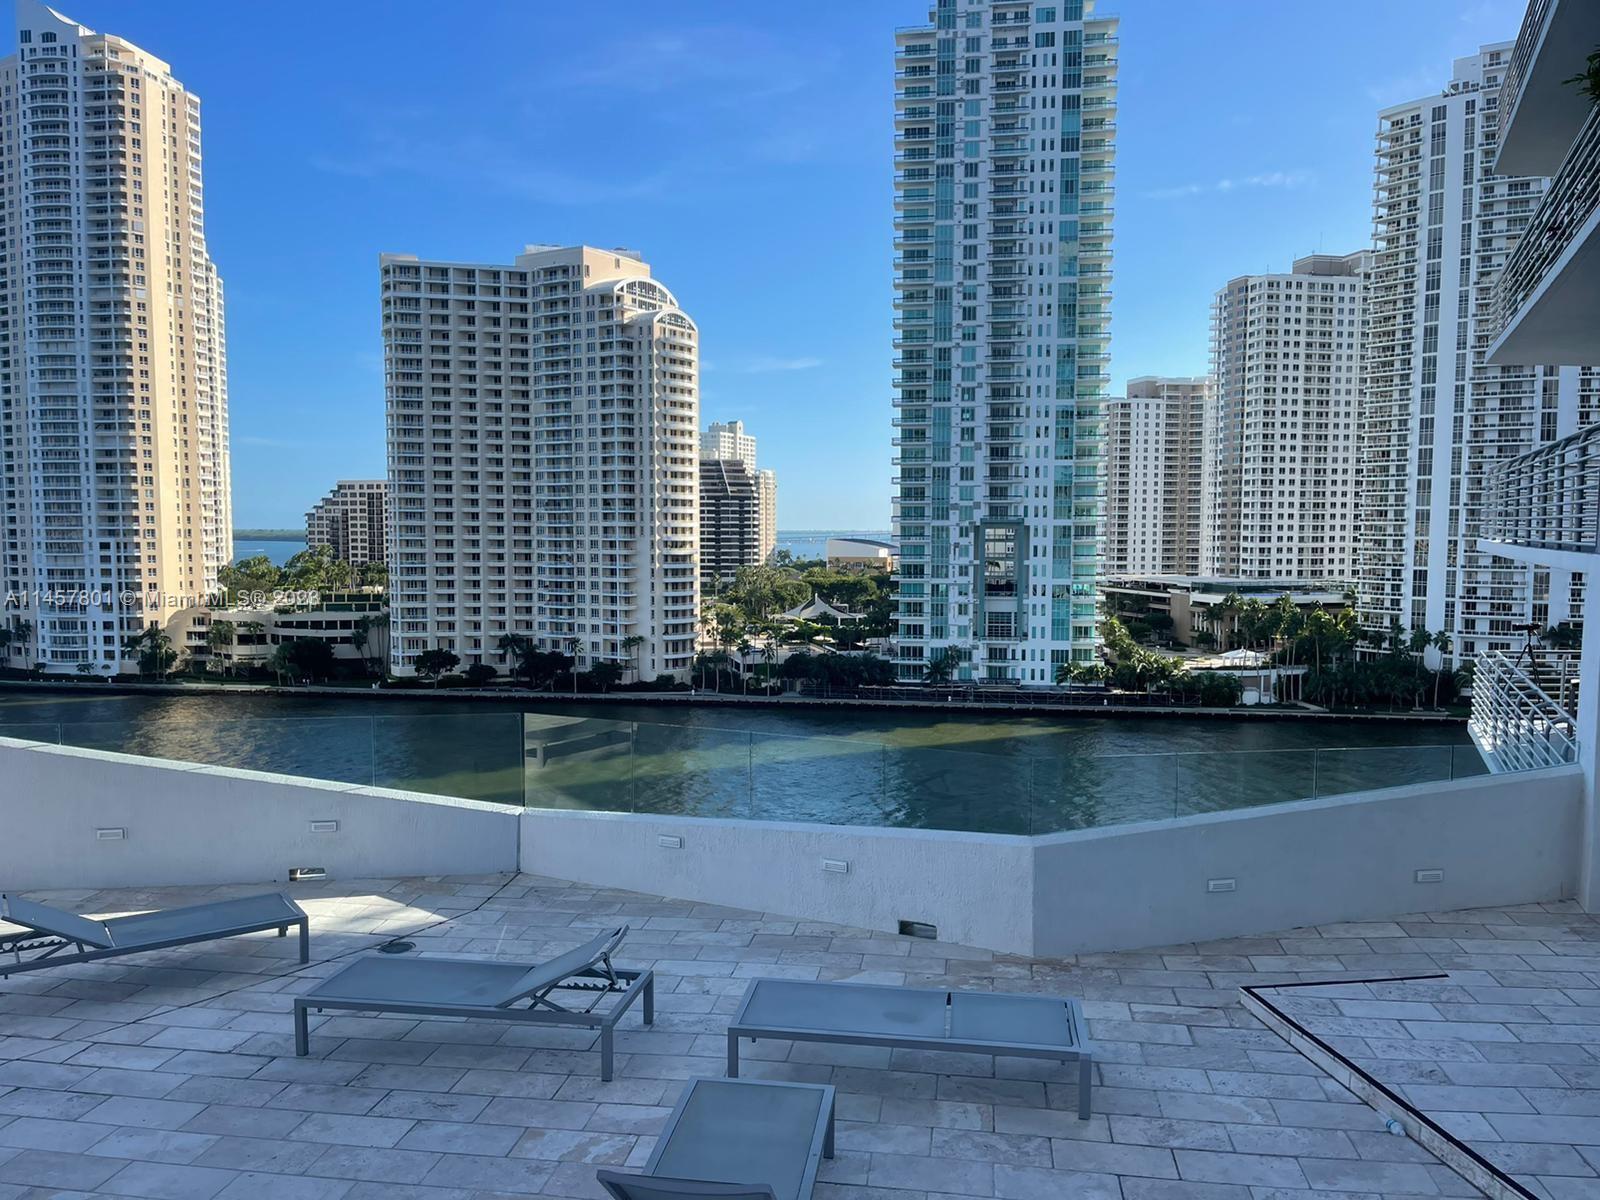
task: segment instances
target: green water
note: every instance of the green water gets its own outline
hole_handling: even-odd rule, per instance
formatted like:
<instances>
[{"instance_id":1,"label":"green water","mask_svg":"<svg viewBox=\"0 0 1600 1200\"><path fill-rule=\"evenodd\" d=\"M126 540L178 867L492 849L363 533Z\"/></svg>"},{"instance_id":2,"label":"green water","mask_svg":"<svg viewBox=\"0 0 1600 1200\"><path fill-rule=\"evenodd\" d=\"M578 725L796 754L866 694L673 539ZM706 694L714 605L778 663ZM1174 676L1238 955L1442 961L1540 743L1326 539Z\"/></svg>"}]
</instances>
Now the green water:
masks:
<instances>
[{"instance_id":1,"label":"green water","mask_svg":"<svg viewBox=\"0 0 1600 1200\"><path fill-rule=\"evenodd\" d=\"M1462 726L1388 722L945 714L935 711L552 704L547 700L468 703L422 697L384 700L269 696L51 694L0 692L0 733L152 756L536 806L1031 833L1161 818L1481 773L1484 769Z\"/></svg>"}]
</instances>

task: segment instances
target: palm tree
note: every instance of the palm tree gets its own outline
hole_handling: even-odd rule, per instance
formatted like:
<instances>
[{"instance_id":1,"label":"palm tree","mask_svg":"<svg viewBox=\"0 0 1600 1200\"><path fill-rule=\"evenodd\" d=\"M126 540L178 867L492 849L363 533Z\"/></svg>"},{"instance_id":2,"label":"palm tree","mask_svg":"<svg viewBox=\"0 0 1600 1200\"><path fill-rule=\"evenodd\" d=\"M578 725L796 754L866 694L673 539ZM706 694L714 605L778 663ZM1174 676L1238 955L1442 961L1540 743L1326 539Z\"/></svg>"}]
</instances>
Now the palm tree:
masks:
<instances>
[{"instance_id":1,"label":"palm tree","mask_svg":"<svg viewBox=\"0 0 1600 1200\"><path fill-rule=\"evenodd\" d=\"M19 619L14 622L12 630L7 632L6 640L0 644L0 649L10 648L14 653L20 651L26 656L27 649L32 640L35 628L34 624L31 620Z\"/></svg>"},{"instance_id":2,"label":"palm tree","mask_svg":"<svg viewBox=\"0 0 1600 1200\"><path fill-rule=\"evenodd\" d=\"M1440 630L1432 635L1432 645L1440 652L1440 661L1438 669L1435 673L1433 691L1433 708L1438 709L1438 696L1440 677L1445 672L1448 655L1453 651L1453 640L1447 630Z\"/></svg>"},{"instance_id":3,"label":"palm tree","mask_svg":"<svg viewBox=\"0 0 1600 1200\"><path fill-rule=\"evenodd\" d=\"M628 657L629 666L633 673L635 682L639 680L637 657L637 652L646 640L642 635L635 634L624 638L621 642L621 647Z\"/></svg>"},{"instance_id":4,"label":"palm tree","mask_svg":"<svg viewBox=\"0 0 1600 1200\"><path fill-rule=\"evenodd\" d=\"M1301 614L1292 597L1287 592L1280 595L1271 608L1273 635L1280 641L1280 648L1286 652L1286 663L1290 666L1294 665L1294 640L1298 637L1301 621Z\"/></svg>"},{"instance_id":5,"label":"palm tree","mask_svg":"<svg viewBox=\"0 0 1600 1200\"><path fill-rule=\"evenodd\" d=\"M137 657L141 679L146 675L164 676L177 660L177 653L172 649L170 636L153 624L140 633L126 638L123 646L124 652Z\"/></svg>"},{"instance_id":6,"label":"palm tree","mask_svg":"<svg viewBox=\"0 0 1600 1200\"><path fill-rule=\"evenodd\" d=\"M1243 609L1244 603L1242 596L1236 591L1229 591L1219 603L1210 607L1210 615L1220 625L1220 647L1226 653L1229 632L1233 630L1235 620Z\"/></svg>"},{"instance_id":7,"label":"palm tree","mask_svg":"<svg viewBox=\"0 0 1600 1200\"><path fill-rule=\"evenodd\" d=\"M573 694L577 695L578 685L578 669L577 660L584 653L586 646L582 639L572 638L567 641L567 652L573 659L572 669L573 689Z\"/></svg>"},{"instance_id":8,"label":"palm tree","mask_svg":"<svg viewBox=\"0 0 1600 1200\"><path fill-rule=\"evenodd\" d=\"M955 664L954 652L947 646L925 662L923 669L923 683L940 685L949 683L952 677Z\"/></svg>"},{"instance_id":9,"label":"palm tree","mask_svg":"<svg viewBox=\"0 0 1600 1200\"><path fill-rule=\"evenodd\" d=\"M741 636L737 646L738 663L743 685L744 694L748 696L748 686L747 657L755 647L747 636Z\"/></svg>"},{"instance_id":10,"label":"palm tree","mask_svg":"<svg viewBox=\"0 0 1600 1200\"><path fill-rule=\"evenodd\" d=\"M206 634L206 643L209 654L215 656L232 647L236 639L236 627L233 622L225 619L219 619L211 622ZM225 671L231 669L231 658L223 662Z\"/></svg>"},{"instance_id":11,"label":"palm tree","mask_svg":"<svg viewBox=\"0 0 1600 1200\"><path fill-rule=\"evenodd\" d=\"M1420 699L1422 687L1422 672L1425 667L1425 653L1432 644L1432 635L1421 624L1411 628L1406 639L1405 649L1411 657L1413 668L1413 708L1420 707Z\"/></svg>"},{"instance_id":12,"label":"palm tree","mask_svg":"<svg viewBox=\"0 0 1600 1200\"><path fill-rule=\"evenodd\" d=\"M1262 601L1256 598L1251 598L1242 604L1237 623L1237 627L1243 635L1247 648L1255 649L1259 644L1271 618L1271 612Z\"/></svg>"},{"instance_id":13,"label":"palm tree","mask_svg":"<svg viewBox=\"0 0 1600 1200\"><path fill-rule=\"evenodd\" d=\"M365 669L369 662L368 651L371 628L371 616L363 615L354 621L349 640L358 653Z\"/></svg>"},{"instance_id":14,"label":"palm tree","mask_svg":"<svg viewBox=\"0 0 1600 1200\"><path fill-rule=\"evenodd\" d=\"M702 688L704 684L704 671L709 668L712 672L713 678L713 690L720 693L721 689L721 676L724 668L731 665L731 659L728 652L719 648L708 652L704 652L699 656L702 675Z\"/></svg>"},{"instance_id":15,"label":"palm tree","mask_svg":"<svg viewBox=\"0 0 1600 1200\"><path fill-rule=\"evenodd\" d=\"M1304 631L1311 643L1315 662L1314 670L1320 675L1322 662L1322 650L1331 638L1333 631L1333 622L1324 609L1315 608L1304 618Z\"/></svg>"}]
</instances>

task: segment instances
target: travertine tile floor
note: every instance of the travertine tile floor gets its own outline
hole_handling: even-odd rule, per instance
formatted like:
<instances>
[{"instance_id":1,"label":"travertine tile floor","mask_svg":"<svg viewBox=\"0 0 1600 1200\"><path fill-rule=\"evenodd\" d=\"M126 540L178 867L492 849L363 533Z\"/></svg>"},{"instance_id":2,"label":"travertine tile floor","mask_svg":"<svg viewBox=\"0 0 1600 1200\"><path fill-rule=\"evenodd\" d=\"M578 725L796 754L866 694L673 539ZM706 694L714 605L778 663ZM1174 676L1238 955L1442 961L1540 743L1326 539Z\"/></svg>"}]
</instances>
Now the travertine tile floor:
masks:
<instances>
[{"instance_id":1,"label":"travertine tile floor","mask_svg":"<svg viewBox=\"0 0 1600 1200\"><path fill-rule=\"evenodd\" d=\"M1600 920L1559 909L1469 913L1428 921L1405 920L1396 926L1420 957L1386 973L1444 972L1443 978L1364 985L1352 983L1272 990L1271 1003L1532 1192L1555 1199L1600 1197Z\"/></svg>"},{"instance_id":2,"label":"travertine tile floor","mask_svg":"<svg viewBox=\"0 0 1600 1200\"><path fill-rule=\"evenodd\" d=\"M312 964L298 966L294 940L265 935L0 980L0 1198L89 1195L191 1198L450 1200L492 1196L596 1197L596 1164L640 1164L684 1077L722 1074L725 1021L749 978L760 975L1043 991L1082 996L1099 1057L1093 1120L1075 1119L1073 1067L1027 1060L785 1043L746 1044L749 1075L833 1082L839 1090L838 1158L824 1164L817 1200L913 1200L941 1196L1155 1200L1341 1200L1380 1196L1474 1196L1472 1189L1257 1023L1238 1003L1239 984L1448 970L1482 988L1557 988L1576 1011L1591 984L1567 942L1593 935L1588 917L1551 909L1421 917L1158 950L1036 962L953 946L526 876L331 882L290 888L313 916ZM312 1058L293 1057L288 997L350 956L403 932L425 951L541 958L618 919L633 926L621 961L657 971L657 1024L646 1031L630 1016L618 1038L618 1079L602 1085L590 1035L493 1023L331 1016L312 1028ZM113 914L260 890L190 888L34 895L84 912ZM1564 1166L1543 1182L1551 1196L1590 1195L1600 1178L1582 1149L1540 1141ZM1420 1038L1413 1048L1417 1085L1449 1086L1465 1039ZM1533 1056L1516 1062L1551 1070L1512 1086L1537 1115L1538 1088L1578 1090L1594 1077ZM1538 1002L1486 993L1483 1004ZM1366 1017L1352 1016L1351 1037L1363 1039ZM1582 1042L1533 1042L1585 1051Z\"/></svg>"}]
</instances>

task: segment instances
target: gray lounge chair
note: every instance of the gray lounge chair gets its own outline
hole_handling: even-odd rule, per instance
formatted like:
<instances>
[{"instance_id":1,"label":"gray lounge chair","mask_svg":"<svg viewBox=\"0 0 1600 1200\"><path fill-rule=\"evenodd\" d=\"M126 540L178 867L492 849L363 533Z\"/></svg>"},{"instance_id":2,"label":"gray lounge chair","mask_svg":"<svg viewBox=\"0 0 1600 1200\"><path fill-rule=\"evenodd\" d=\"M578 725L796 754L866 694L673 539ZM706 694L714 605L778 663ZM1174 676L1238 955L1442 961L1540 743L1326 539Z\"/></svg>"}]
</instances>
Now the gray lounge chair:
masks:
<instances>
[{"instance_id":1,"label":"gray lounge chair","mask_svg":"<svg viewBox=\"0 0 1600 1200\"><path fill-rule=\"evenodd\" d=\"M643 1023L653 1024L653 973L615 967L610 960L628 932L624 925L602 933L589 942L539 964L423 956L363 956L293 1001L296 1054L309 1054L308 1011L317 1009L474 1018L599 1029L603 1080L612 1079L615 1023L643 992ZM567 1007L551 997L557 991L593 994L587 1008ZM595 1011L607 996L619 997L609 1009Z\"/></svg>"},{"instance_id":2,"label":"gray lounge chair","mask_svg":"<svg viewBox=\"0 0 1600 1200\"><path fill-rule=\"evenodd\" d=\"M969 992L833 982L756 979L751 983L727 1030L728 1076L738 1077L739 1038L765 1038L1043 1058L1078 1062L1078 1116L1089 1118L1093 1051L1086 1037L1081 1009L1077 1000L1040 995Z\"/></svg>"},{"instance_id":3,"label":"gray lounge chair","mask_svg":"<svg viewBox=\"0 0 1600 1200\"><path fill-rule=\"evenodd\" d=\"M597 1179L614 1200L685 1200L716 1197L720 1200L809 1200L821 1158L834 1156L834 1090L833 1086L772 1081L700 1079L691 1080L681 1095L640 1175L604 1169L597 1170Z\"/></svg>"},{"instance_id":4,"label":"gray lounge chair","mask_svg":"<svg viewBox=\"0 0 1600 1200\"><path fill-rule=\"evenodd\" d=\"M0 920L25 928L23 933L0 934L0 978L17 973L277 929L285 937L290 927L299 926L301 963L309 961L309 918L291 898L278 892L97 921L8 893L0 893Z\"/></svg>"}]
</instances>

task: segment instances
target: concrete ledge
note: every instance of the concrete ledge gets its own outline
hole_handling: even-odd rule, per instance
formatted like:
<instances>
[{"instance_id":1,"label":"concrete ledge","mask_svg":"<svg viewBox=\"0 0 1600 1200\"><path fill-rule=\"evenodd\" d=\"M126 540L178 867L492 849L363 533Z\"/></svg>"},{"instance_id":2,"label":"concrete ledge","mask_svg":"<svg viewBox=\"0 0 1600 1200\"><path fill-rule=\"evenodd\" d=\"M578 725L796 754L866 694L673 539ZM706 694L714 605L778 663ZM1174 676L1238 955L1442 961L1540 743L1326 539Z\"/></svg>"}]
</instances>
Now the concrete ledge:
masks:
<instances>
[{"instance_id":1,"label":"concrete ledge","mask_svg":"<svg viewBox=\"0 0 1600 1200\"><path fill-rule=\"evenodd\" d=\"M1506 905L1568 898L1576 895L1582 827L1582 769L1572 765L1537 771L1416 785L1138 824L1110 826L1036 838L1034 955L1047 956L1172 945L1411 912Z\"/></svg>"},{"instance_id":2,"label":"concrete ledge","mask_svg":"<svg viewBox=\"0 0 1600 1200\"><path fill-rule=\"evenodd\" d=\"M321 867L333 878L499 873L516 870L519 811L488 803L0 738L0 886L7 889L84 888L284 881L291 867Z\"/></svg>"},{"instance_id":3,"label":"concrete ledge","mask_svg":"<svg viewBox=\"0 0 1600 1200\"><path fill-rule=\"evenodd\" d=\"M521 833L523 870L590 883L893 933L907 920L935 926L939 940L1039 958L1167 946L1405 913L1557 900L1576 895L1582 814L1582 771L1573 766L1515 775L1487 776L1212 814L1035 837L544 809L527 809Z\"/></svg>"},{"instance_id":4,"label":"concrete ledge","mask_svg":"<svg viewBox=\"0 0 1600 1200\"><path fill-rule=\"evenodd\" d=\"M541 809L528 809L522 825L522 870L576 881L895 933L903 920L935 926L939 941L1027 954L1033 937L1032 885L1033 847L1029 838L954 832Z\"/></svg>"}]
</instances>

